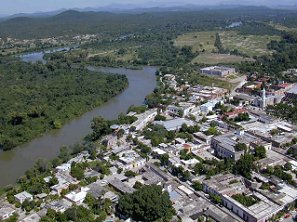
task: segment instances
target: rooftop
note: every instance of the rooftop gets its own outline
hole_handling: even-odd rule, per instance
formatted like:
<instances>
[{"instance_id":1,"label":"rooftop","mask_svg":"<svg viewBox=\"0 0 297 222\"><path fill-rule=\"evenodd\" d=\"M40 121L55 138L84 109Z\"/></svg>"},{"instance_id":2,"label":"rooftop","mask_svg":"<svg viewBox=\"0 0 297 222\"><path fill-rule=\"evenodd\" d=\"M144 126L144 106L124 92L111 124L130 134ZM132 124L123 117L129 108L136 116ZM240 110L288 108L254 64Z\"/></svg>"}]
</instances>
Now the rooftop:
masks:
<instances>
[{"instance_id":1,"label":"rooftop","mask_svg":"<svg viewBox=\"0 0 297 222\"><path fill-rule=\"evenodd\" d=\"M231 195L239 193L244 193L242 192L247 191L246 187L241 176L239 176L231 174L221 174L214 176L209 180L205 180L203 183L213 190L214 190L222 195L226 194L227 195Z\"/></svg>"},{"instance_id":2,"label":"rooftop","mask_svg":"<svg viewBox=\"0 0 297 222\"><path fill-rule=\"evenodd\" d=\"M156 121L155 124L161 125L165 127L167 131L175 130L179 129L183 124L188 124L186 125L191 126L195 125L195 122L192 121L184 118L178 118L174 119L165 121Z\"/></svg>"},{"instance_id":3,"label":"rooftop","mask_svg":"<svg viewBox=\"0 0 297 222\"><path fill-rule=\"evenodd\" d=\"M297 94L297 84L295 84L291 89L287 91L288 92L286 93Z\"/></svg>"}]
</instances>

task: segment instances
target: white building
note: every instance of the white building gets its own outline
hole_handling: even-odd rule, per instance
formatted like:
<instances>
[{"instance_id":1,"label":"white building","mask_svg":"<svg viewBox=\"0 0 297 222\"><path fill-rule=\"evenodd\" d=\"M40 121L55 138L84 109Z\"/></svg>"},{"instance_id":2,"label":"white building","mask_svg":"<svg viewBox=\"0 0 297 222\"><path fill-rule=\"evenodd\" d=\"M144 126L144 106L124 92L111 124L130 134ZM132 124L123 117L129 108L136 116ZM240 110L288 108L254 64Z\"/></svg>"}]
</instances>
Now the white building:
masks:
<instances>
[{"instance_id":1,"label":"white building","mask_svg":"<svg viewBox=\"0 0 297 222\"><path fill-rule=\"evenodd\" d=\"M157 109L151 109L153 110L149 110L141 114L137 115L135 115L138 119L138 120L134 122L131 126L135 127L137 131L138 130L141 130L146 127L146 125L150 122L152 122L157 115Z\"/></svg>"},{"instance_id":2,"label":"white building","mask_svg":"<svg viewBox=\"0 0 297 222\"><path fill-rule=\"evenodd\" d=\"M20 193L15 195L14 196L17 202L21 203L21 204L26 200L32 201L33 200L33 196L29 193L25 191L24 191Z\"/></svg>"},{"instance_id":3,"label":"white building","mask_svg":"<svg viewBox=\"0 0 297 222\"><path fill-rule=\"evenodd\" d=\"M221 76L221 77L226 76L232 74L234 74L236 72L235 68L226 67L220 66L210 66L212 67L208 67L200 69L201 73L204 74L210 75Z\"/></svg>"},{"instance_id":4,"label":"white building","mask_svg":"<svg viewBox=\"0 0 297 222\"><path fill-rule=\"evenodd\" d=\"M0 221L5 220L11 217L15 212L15 210L13 208L9 207L1 207L0 210Z\"/></svg>"},{"instance_id":5,"label":"white building","mask_svg":"<svg viewBox=\"0 0 297 222\"><path fill-rule=\"evenodd\" d=\"M154 122L155 124L160 125L166 128L167 131L173 131L178 130L183 126L181 125L186 124L188 126L194 126L195 124L195 122L184 118L178 118L174 119L165 121L158 121Z\"/></svg>"},{"instance_id":6,"label":"white building","mask_svg":"<svg viewBox=\"0 0 297 222\"><path fill-rule=\"evenodd\" d=\"M191 103L179 103L179 105L178 106L170 105L166 108L167 113L170 115L183 117L187 116L192 113L193 110L195 110L195 105Z\"/></svg>"},{"instance_id":7,"label":"white building","mask_svg":"<svg viewBox=\"0 0 297 222\"><path fill-rule=\"evenodd\" d=\"M76 192L74 191L66 195L65 194L65 198L74 203L78 205L82 204L83 203L85 198L87 194L87 191L90 189L87 187L82 187L80 191L78 192Z\"/></svg>"},{"instance_id":8,"label":"white building","mask_svg":"<svg viewBox=\"0 0 297 222\"><path fill-rule=\"evenodd\" d=\"M69 163L65 163L61 165L56 167L56 170L64 172L66 171L70 171L71 167L71 164Z\"/></svg>"},{"instance_id":9,"label":"white building","mask_svg":"<svg viewBox=\"0 0 297 222\"><path fill-rule=\"evenodd\" d=\"M200 108L201 112L205 114L206 114L213 110L213 109L218 102L217 100L213 100L211 101L210 101L201 105Z\"/></svg>"}]
</instances>

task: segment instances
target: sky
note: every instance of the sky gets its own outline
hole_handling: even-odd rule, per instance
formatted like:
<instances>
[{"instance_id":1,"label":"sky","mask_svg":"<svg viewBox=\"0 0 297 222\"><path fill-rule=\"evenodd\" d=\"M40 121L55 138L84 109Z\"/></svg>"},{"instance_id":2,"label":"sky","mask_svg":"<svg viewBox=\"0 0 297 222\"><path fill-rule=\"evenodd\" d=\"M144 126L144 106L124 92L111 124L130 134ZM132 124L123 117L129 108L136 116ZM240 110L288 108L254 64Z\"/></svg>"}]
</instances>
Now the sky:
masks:
<instances>
[{"instance_id":1,"label":"sky","mask_svg":"<svg viewBox=\"0 0 297 222\"><path fill-rule=\"evenodd\" d=\"M64 8L66 9L75 8L98 7L102 7L121 4L122 5L128 4L137 5L138 7L145 6L156 6L173 5L171 6L186 4L206 5L227 4L239 4L237 3L248 5L293 5L297 4L297 0L240 0L242 1L234 0L0 0L0 15L9 15L19 13L29 13L36 12L40 11L45 12L57 10Z\"/></svg>"}]
</instances>

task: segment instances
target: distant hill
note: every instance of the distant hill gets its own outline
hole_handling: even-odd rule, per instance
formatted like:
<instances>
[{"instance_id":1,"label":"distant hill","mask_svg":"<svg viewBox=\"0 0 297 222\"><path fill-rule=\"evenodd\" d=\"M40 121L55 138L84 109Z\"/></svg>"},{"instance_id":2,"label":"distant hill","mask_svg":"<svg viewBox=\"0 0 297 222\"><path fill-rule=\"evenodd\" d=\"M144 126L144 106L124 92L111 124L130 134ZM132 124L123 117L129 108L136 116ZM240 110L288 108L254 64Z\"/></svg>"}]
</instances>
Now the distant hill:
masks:
<instances>
[{"instance_id":1,"label":"distant hill","mask_svg":"<svg viewBox=\"0 0 297 222\"><path fill-rule=\"evenodd\" d=\"M190 30L196 28L207 29L210 23L214 23L218 26L225 27L226 22L252 19L275 19L287 17L297 14L296 12L287 10L277 10L264 7L234 7L233 8L219 9L210 9L202 8L190 11L185 9L181 11L173 8L167 11L153 9L141 12L122 12L116 13L87 11L89 12L81 12L74 10L65 11L56 15L38 16L33 16L17 17L0 22L0 37L10 37L24 39L39 38L43 38L55 36L73 36L79 34L87 34L102 33L105 35L119 35L157 29L171 30L175 27L179 27Z\"/></svg>"}]
</instances>

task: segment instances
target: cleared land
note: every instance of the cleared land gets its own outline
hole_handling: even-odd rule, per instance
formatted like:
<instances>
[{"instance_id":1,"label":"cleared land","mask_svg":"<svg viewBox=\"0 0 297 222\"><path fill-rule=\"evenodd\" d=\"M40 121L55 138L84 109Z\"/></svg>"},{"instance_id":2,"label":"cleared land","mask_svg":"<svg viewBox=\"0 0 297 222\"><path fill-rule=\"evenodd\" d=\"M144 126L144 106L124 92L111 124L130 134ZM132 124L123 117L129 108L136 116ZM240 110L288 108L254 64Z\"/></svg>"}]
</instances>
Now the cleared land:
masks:
<instances>
[{"instance_id":1,"label":"cleared land","mask_svg":"<svg viewBox=\"0 0 297 222\"><path fill-rule=\"evenodd\" d=\"M216 33L215 31L211 32L194 32L181 35L175 40L174 44L178 47L187 46L191 46L193 47L193 51L198 52L206 52L210 53L216 51L217 51L217 49L214 45L215 41L215 37Z\"/></svg>"},{"instance_id":2,"label":"cleared land","mask_svg":"<svg viewBox=\"0 0 297 222\"><path fill-rule=\"evenodd\" d=\"M276 24L272 22L271 22L267 24L278 30L282 31L291 32L289 31L297 32L297 28L290 28L286 26L280 24Z\"/></svg>"},{"instance_id":3,"label":"cleared land","mask_svg":"<svg viewBox=\"0 0 297 222\"><path fill-rule=\"evenodd\" d=\"M202 53L194 59L193 59L192 63L195 64L207 64L211 65L229 63L239 63L243 61L248 61L252 60L248 58L244 58L240 56L223 54L209 53Z\"/></svg>"},{"instance_id":4,"label":"cleared land","mask_svg":"<svg viewBox=\"0 0 297 222\"><path fill-rule=\"evenodd\" d=\"M233 31L223 31L225 32L220 32L221 42L222 40L223 47L230 50L234 50L236 49L240 52L245 54L251 57L256 56L266 55L271 53L273 52L267 49L267 45L270 41L274 40L279 41L281 40L281 37L276 35L272 36L264 35L263 36L257 35L242 35L237 32Z\"/></svg>"},{"instance_id":5,"label":"cleared land","mask_svg":"<svg viewBox=\"0 0 297 222\"><path fill-rule=\"evenodd\" d=\"M211 32L194 32L185 34L178 36L174 42L175 46L179 47L186 46L193 46L193 51L201 53L192 61L193 63L208 64L213 65L223 63L238 63L249 60L249 59L239 56L223 54L216 54L217 49L214 45L215 41L216 30ZM233 50L238 50L238 52L245 54L250 57L256 56L267 55L273 52L267 49L267 45L270 41L275 40L279 41L281 37L276 35L272 36L264 35L265 36L255 35L243 35L238 32L234 31L223 31L219 32L224 49Z\"/></svg>"}]
</instances>

